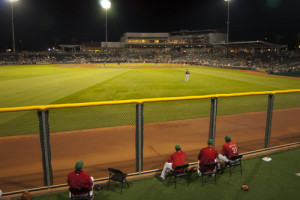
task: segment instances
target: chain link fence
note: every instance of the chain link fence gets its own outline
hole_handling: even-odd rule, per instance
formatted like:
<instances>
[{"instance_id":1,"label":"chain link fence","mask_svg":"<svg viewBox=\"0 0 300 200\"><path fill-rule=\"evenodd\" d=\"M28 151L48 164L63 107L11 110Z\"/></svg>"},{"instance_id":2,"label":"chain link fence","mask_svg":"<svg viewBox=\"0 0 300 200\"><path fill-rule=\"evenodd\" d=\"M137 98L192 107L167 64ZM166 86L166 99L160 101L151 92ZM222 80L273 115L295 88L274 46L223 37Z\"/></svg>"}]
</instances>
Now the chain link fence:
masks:
<instances>
[{"instance_id":1,"label":"chain link fence","mask_svg":"<svg viewBox=\"0 0 300 200\"><path fill-rule=\"evenodd\" d=\"M300 93L290 93L286 94L278 94L274 96L274 105L273 109L272 122L270 140L270 146L275 146L282 145L295 142L300 141L300 131L299 127L300 117Z\"/></svg>"},{"instance_id":2,"label":"chain link fence","mask_svg":"<svg viewBox=\"0 0 300 200\"><path fill-rule=\"evenodd\" d=\"M208 135L209 123L210 99L201 99L199 100L179 101L148 103L144 103L144 134L143 163L144 165L143 170L161 169L170 156L175 150L175 145L178 144L181 146L183 151L187 152L186 162L190 163L195 161L200 150L200 147L204 145Z\"/></svg>"},{"instance_id":3,"label":"chain link fence","mask_svg":"<svg viewBox=\"0 0 300 200\"><path fill-rule=\"evenodd\" d=\"M49 122L51 135L51 152L53 160L52 165L54 174L53 175L54 184L61 184L66 183L66 175L74 169L75 163L79 160L84 160L84 170L90 174L95 178L107 177L108 173L107 168L114 166L122 166L122 170L131 172L135 172L135 104L127 105L111 105L76 108L67 108L51 110L51 114Z\"/></svg>"},{"instance_id":4,"label":"chain link fence","mask_svg":"<svg viewBox=\"0 0 300 200\"><path fill-rule=\"evenodd\" d=\"M264 147L265 129L266 124L268 99L266 95L259 95L257 96L247 96L227 98L220 98L218 101L218 111L215 141L215 146L219 153L221 154L222 146L225 142L224 138L227 135L231 136L232 139L238 146L239 153L247 152L265 148Z\"/></svg>"},{"instance_id":5,"label":"chain link fence","mask_svg":"<svg viewBox=\"0 0 300 200\"><path fill-rule=\"evenodd\" d=\"M84 164L83 170L98 180L108 178L108 167L116 168L128 173L133 173L161 169L168 158L175 150L175 145L180 144L183 151L187 152L186 163L193 163L197 161L197 156L201 148L205 147L208 138L213 138L217 149L220 154L225 135L230 135L233 141L237 143L240 153L252 151L300 141L300 101L300 90L281 91L200 96L194 97L163 98L79 104L51 105L38 107L8 108L0 109L0 127L1 133L0 144L0 171L0 189L6 194L17 193L24 190L34 190L38 188L49 188L60 185L66 185L68 173L74 170L75 163L79 160L83 160Z\"/></svg>"},{"instance_id":6,"label":"chain link fence","mask_svg":"<svg viewBox=\"0 0 300 200\"><path fill-rule=\"evenodd\" d=\"M37 115L37 111L31 111L9 112L0 113L0 128L1 132L0 145L0 161L1 159L0 168L0 189L4 192L23 190L27 188L36 188L44 185L43 180L43 168L41 154L41 145L39 133L39 121Z\"/></svg>"}]
</instances>

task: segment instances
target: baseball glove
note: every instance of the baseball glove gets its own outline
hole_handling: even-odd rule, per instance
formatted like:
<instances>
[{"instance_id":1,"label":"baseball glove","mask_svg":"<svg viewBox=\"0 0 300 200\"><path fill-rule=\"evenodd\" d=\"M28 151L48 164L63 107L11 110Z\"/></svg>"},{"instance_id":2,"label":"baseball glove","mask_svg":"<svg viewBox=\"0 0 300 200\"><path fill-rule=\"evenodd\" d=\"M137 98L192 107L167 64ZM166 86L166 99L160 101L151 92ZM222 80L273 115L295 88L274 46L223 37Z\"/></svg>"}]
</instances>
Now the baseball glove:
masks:
<instances>
[{"instance_id":1,"label":"baseball glove","mask_svg":"<svg viewBox=\"0 0 300 200\"><path fill-rule=\"evenodd\" d=\"M241 189L244 191L249 191L249 186L244 184L244 185L241 186Z\"/></svg>"}]
</instances>

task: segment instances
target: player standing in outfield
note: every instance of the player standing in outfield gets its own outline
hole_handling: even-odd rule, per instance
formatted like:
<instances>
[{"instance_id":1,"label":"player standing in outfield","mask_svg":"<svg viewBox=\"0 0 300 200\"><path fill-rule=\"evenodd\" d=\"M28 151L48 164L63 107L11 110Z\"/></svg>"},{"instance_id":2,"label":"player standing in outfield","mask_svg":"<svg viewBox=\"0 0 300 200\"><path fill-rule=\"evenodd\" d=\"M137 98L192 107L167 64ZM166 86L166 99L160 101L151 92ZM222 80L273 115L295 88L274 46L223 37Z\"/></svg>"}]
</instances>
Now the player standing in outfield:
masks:
<instances>
[{"instance_id":1,"label":"player standing in outfield","mask_svg":"<svg viewBox=\"0 0 300 200\"><path fill-rule=\"evenodd\" d=\"M118 68L120 68L120 62L118 62Z\"/></svg>"},{"instance_id":2,"label":"player standing in outfield","mask_svg":"<svg viewBox=\"0 0 300 200\"><path fill-rule=\"evenodd\" d=\"M176 152L175 152L169 157L168 162L166 162L163 169L160 177L164 180L168 169L172 170L175 169L176 166L183 165L185 164L185 160L186 154L184 151L181 151L181 147L180 145L176 145L175 148Z\"/></svg>"},{"instance_id":3,"label":"player standing in outfield","mask_svg":"<svg viewBox=\"0 0 300 200\"><path fill-rule=\"evenodd\" d=\"M213 139L208 139L207 144L209 145L206 147L201 149L201 150L198 156L199 166L197 169L197 171L200 177L202 175L200 171L200 169L204 171L205 171L209 172L214 170L215 169L205 168L204 165L208 163L213 163L217 161L218 154L216 149L212 147L214 142Z\"/></svg>"},{"instance_id":4,"label":"player standing in outfield","mask_svg":"<svg viewBox=\"0 0 300 200\"><path fill-rule=\"evenodd\" d=\"M188 69L187 69L185 73L186 74L185 81L186 82L190 81L189 80L189 77L190 73Z\"/></svg>"},{"instance_id":5,"label":"player standing in outfield","mask_svg":"<svg viewBox=\"0 0 300 200\"><path fill-rule=\"evenodd\" d=\"M231 137L229 136L225 136L225 143L222 147L222 154L219 154L219 159L227 163L229 162L231 157L237 155L238 155L238 151L237 146L234 142L231 141Z\"/></svg>"}]
</instances>

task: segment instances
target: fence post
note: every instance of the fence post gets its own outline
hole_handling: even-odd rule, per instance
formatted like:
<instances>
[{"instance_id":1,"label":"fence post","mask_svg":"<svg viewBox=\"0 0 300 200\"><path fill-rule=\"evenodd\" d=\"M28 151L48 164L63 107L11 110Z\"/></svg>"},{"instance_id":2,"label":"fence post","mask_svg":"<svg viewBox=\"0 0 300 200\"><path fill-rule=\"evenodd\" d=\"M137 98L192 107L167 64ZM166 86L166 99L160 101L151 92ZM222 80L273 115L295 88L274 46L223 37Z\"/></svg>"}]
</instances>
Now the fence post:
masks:
<instances>
[{"instance_id":1,"label":"fence post","mask_svg":"<svg viewBox=\"0 0 300 200\"><path fill-rule=\"evenodd\" d=\"M273 94L269 94L268 96L268 100L267 117L266 122L265 139L264 148L268 148L270 144L270 138L271 130L272 118L273 108L274 96Z\"/></svg>"},{"instance_id":2,"label":"fence post","mask_svg":"<svg viewBox=\"0 0 300 200\"><path fill-rule=\"evenodd\" d=\"M211 139L215 140L216 123L217 112L217 108L218 98L211 98L211 103L210 118L209 135L209 139ZM213 147L215 145L214 143Z\"/></svg>"},{"instance_id":3,"label":"fence post","mask_svg":"<svg viewBox=\"0 0 300 200\"><path fill-rule=\"evenodd\" d=\"M136 145L136 171L138 172L142 172L143 168L143 104L136 104L136 139L135 137Z\"/></svg>"},{"instance_id":4,"label":"fence post","mask_svg":"<svg viewBox=\"0 0 300 200\"><path fill-rule=\"evenodd\" d=\"M50 134L48 118L49 114L48 110L39 110L38 112L39 122L39 126L40 140L42 155L43 170L44 178L44 185L50 187L50 185L53 185L53 177L51 161L51 157L50 138Z\"/></svg>"}]
</instances>

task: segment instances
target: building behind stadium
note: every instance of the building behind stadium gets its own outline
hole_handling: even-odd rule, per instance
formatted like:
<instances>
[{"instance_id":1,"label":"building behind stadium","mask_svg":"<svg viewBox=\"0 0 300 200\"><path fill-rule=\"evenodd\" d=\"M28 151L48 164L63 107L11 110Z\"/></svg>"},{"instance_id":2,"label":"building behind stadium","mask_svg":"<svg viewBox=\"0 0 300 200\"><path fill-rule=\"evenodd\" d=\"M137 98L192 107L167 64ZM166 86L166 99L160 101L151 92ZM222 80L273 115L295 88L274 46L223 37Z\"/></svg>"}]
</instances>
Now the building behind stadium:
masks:
<instances>
[{"instance_id":1,"label":"building behind stadium","mask_svg":"<svg viewBox=\"0 0 300 200\"><path fill-rule=\"evenodd\" d=\"M278 45L262 41L253 41L231 42L227 44L226 41L227 34L217 30L210 29L208 30L192 30L194 31L185 30L167 33L163 32L159 33L140 33L130 32L124 33L119 42L92 42L82 43L80 46L80 52L85 53L91 52L92 53L102 52L107 50L120 49L125 49L131 52L144 51L156 49L159 51L172 51L194 53L201 53L205 52L218 53L227 53L228 51L234 53L242 52L249 53L253 53L267 51L275 51L279 52L280 49L286 49L287 45Z\"/></svg>"}]
</instances>

